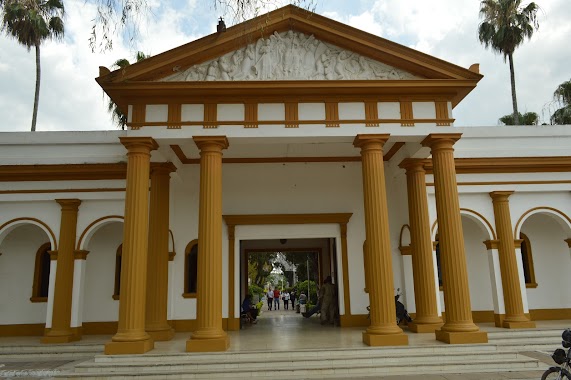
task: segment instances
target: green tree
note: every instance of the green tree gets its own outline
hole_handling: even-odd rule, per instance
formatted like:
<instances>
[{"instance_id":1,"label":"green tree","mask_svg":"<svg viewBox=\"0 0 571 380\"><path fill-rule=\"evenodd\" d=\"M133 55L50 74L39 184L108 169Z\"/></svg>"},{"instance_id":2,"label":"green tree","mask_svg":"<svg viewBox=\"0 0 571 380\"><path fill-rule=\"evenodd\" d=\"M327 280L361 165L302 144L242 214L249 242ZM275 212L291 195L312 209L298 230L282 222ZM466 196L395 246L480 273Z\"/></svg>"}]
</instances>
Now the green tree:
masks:
<instances>
[{"instance_id":1,"label":"green tree","mask_svg":"<svg viewBox=\"0 0 571 380\"><path fill-rule=\"evenodd\" d=\"M108 104L108 112L111 113L113 122L119 127L124 130L127 123L127 115L118 107L116 103L109 99ZM112 68L117 69L124 69L131 65L128 59L122 58L114 62ZM135 58L137 63L145 59L150 57L150 55L145 55L142 51L137 51Z\"/></svg>"},{"instance_id":2,"label":"green tree","mask_svg":"<svg viewBox=\"0 0 571 380\"><path fill-rule=\"evenodd\" d=\"M263 288L268 280L273 269L273 263L277 257L277 253L273 252L258 252L254 253L250 253L248 256L248 269L250 278L253 284L255 284Z\"/></svg>"},{"instance_id":3,"label":"green tree","mask_svg":"<svg viewBox=\"0 0 571 380\"><path fill-rule=\"evenodd\" d=\"M0 29L10 36L15 38L20 44L26 47L29 52L32 47L35 47L36 59L36 79L33 111L31 127L31 131L35 131L36 127L39 99L41 74L40 55L40 47L43 41L50 39L59 40L63 38L64 32L64 25L63 21L64 7L62 0L0 0L2 23Z\"/></svg>"},{"instance_id":4,"label":"green tree","mask_svg":"<svg viewBox=\"0 0 571 380\"><path fill-rule=\"evenodd\" d=\"M551 118L551 124L557 124L561 125L566 124L571 124L571 80L569 80L560 84L554 93L554 97L555 101L559 104L560 108L555 111Z\"/></svg>"},{"instance_id":5,"label":"green tree","mask_svg":"<svg viewBox=\"0 0 571 380\"><path fill-rule=\"evenodd\" d=\"M505 125L538 125L539 121L539 115L534 112L527 112L524 114L518 113L519 124L516 122L513 114L505 115L498 120Z\"/></svg>"},{"instance_id":6,"label":"green tree","mask_svg":"<svg viewBox=\"0 0 571 380\"><path fill-rule=\"evenodd\" d=\"M532 2L522 7L522 0L481 0L480 5L480 16L483 20L479 25L478 30L479 40L486 48L490 48L494 51L503 55L504 61L508 58L510 73L513 110L515 124L520 124L517 102L513 56L515 51L525 40L530 38L538 27L538 23L536 14L539 8L537 4Z\"/></svg>"}]
</instances>

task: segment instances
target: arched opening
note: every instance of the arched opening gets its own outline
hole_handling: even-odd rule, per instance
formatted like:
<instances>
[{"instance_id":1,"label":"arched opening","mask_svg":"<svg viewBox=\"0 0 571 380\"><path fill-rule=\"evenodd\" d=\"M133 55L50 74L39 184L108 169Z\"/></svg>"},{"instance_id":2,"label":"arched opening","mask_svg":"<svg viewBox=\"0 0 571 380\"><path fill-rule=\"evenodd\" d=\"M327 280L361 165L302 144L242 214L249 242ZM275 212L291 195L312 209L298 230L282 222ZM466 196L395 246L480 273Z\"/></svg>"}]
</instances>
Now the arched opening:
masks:
<instances>
[{"instance_id":1,"label":"arched opening","mask_svg":"<svg viewBox=\"0 0 571 380\"><path fill-rule=\"evenodd\" d=\"M521 253L523 268L524 277L527 288L537 288L537 283L535 279L535 271L534 267L532 247L531 242L529 238L525 233L520 232L521 248Z\"/></svg>"},{"instance_id":2,"label":"arched opening","mask_svg":"<svg viewBox=\"0 0 571 380\"><path fill-rule=\"evenodd\" d=\"M534 286L527 286L528 305L532 319L563 319L571 303L571 296L566 292L554 292L553 289L566 289L568 285L568 275L571 271L571 261L569 253L569 247L565 240L571 236L571 229L564 215L545 208L545 210L536 210L526 213L518 223L517 236L522 236L522 258L524 277L526 269L526 259L529 274L527 280ZM540 311L548 309L549 313Z\"/></svg>"},{"instance_id":3,"label":"arched opening","mask_svg":"<svg viewBox=\"0 0 571 380\"><path fill-rule=\"evenodd\" d=\"M112 298L115 300L119 300L120 298L121 273L122 255L122 244L117 248L115 258L115 265L114 290Z\"/></svg>"},{"instance_id":4,"label":"arched opening","mask_svg":"<svg viewBox=\"0 0 571 380\"><path fill-rule=\"evenodd\" d=\"M27 327L25 334L30 335L41 335L45 326L48 307L47 301L49 294L51 261L48 252L52 246L53 236L50 229L43 222L32 220L22 219L0 226L0 253L0 265L2 269L0 275L0 305L10 305L2 309L3 325L33 325Z\"/></svg>"},{"instance_id":5,"label":"arched opening","mask_svg":"<svg viewBox=\"0 0 571 380\"><path fill-rule=\"evenodd\" d=\"M33 302L47 302L49 288L50 268L51 256L50 258L51 243L45 243L40 247L36 253L34 272L34 280L32 290L32 295L30 299Z\"/></svg>"},{"instance_id":6,"label":"arched opening","mask_svg":"<svg viewBox=\"0 0 571 380\"><path fill-rule=\"evenodd\" d=\"M198 269L197 265L198 257L198 240L196 239L190 242L189 242L185 249L184 289L183 298L196 298L197 288L197 275Z\"/></svg>"}]
</instances>

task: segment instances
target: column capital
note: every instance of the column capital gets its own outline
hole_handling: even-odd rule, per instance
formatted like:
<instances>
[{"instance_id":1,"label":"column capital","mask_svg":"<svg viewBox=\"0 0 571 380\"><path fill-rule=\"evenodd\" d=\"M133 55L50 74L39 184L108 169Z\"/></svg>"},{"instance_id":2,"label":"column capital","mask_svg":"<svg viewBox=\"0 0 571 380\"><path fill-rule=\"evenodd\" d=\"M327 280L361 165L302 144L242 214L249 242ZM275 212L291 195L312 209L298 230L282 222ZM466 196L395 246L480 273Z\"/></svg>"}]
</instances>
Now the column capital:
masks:
<instances>
[{"instance_id":1,"label":"column capital","mask_svg":"<svg viewBox=\"0 0 571 380\"><path fill-rule=\"evenodd\" d=\"M525 241L522 239L514 239L514 248L516 249L520 249L522 244Z\"/></svg>"},{"instance_id":2,"label":"column capital","mask_svg":"<svg viewBox=\"0 0 571 380\"><path fill-rule=\"evenodd\" d=\"M229 148L229 143L226 136L193 136L193 139L198 148L201 150L201 153L205 151L216 152L220 152L225 149Z\"/></svg>"},{"instance_id":3,"label":"column capital","mask_svg":"<svg viewBox=\"0 0 571 380\"><path fill-rule=\"evenodd\" d=\"M485 245L487 250L496 249L498 249L499 244L499 240L487 240L483 242Z\"/></svg>"},{"instance_id":4,"label":"column capital","mask_svg":"<svg viewBox=\"0 0 571 380\"><path fill-rule=\"evenodd\" d=\"M156 150L159 146L157 142L151 137L119 137L120 142L124 145L127 149L129 153L135 153L150 154L151 150Z\"/></svg>"},{"instance_id":5,"label":"column capital","mask_svg":"<svg viewBox=\"0 0 571 380\"><path fill-rule=\"evenodd\" d=\"M62 209L69 210L78 210L79 207L82 201L78 199L56 199L56 202L61 205Z\"/></svg>"},{"instance_id":6,"label":"column capital","mask_svg":"<svg viewBox=\"0 0 571 380\"><path fill-rule=\"evenodd\" d=\"M571 248L571 239L565 239L564 241L566 242L569 248Z\"/></svg>"},{"instance_id":7,"label":"column capital","mask_svg":"<svg viewBox=\"0 0 571 380\"><path fill-rule=\"evenodd\" d=\"M515 192L513 191L494 191L489 193L490 197L492 198L493 202L500 201L508 201L508 198Z\"/></svg>"},{"instance_id":8,"label":"column capital","mask_svg":"<svg viewBox=\"0 0 571 380\"><path fill-rule=\"evenodd\" d=\"M362 148L362 149L373 144L380 144L380 148L382 148L391 135L389 134L360 134L355 137L353 143L354 147Z\"/></svg>"},{"instance_id":9,"label":"column capital","mask_svg":"<svg viewBox=\"0 0 571 380\"><path fill-rule=\"evenodd\" d=\"M435 134L429 134L421 143L422 146L429 147L433 150L446 149L452 149L453 145L461 138L462 134L460 133L439 133Z\"/></svg>"},{"instance_id":10,"label":"column capital","mask_svg":"<svg viewBox=\"0 0 571 380\"><path fill-rule=\"evenodd\" d=\"M74 250L74 259L77 260L86 260L86 258L90 251L84 250Z\"/></svg>"},{"instance_id":11,"label":"column capital","mask_svg":"<svg viewBox=\"0 0 571 380\"><path fill-rule=\"evenodd\" d=\"M430 160L423 159L405 158L398 166L401 168L406 170L407 174L410 173L418 172L425 173L424 165L430 162Z\"/></svg>"},{"instance_id":12,"label":"column capital","mask_svg":"<svg viewBox=\"0 0 571 380\"><path fill-rule=\"evenodd\" d=\"M58 250L51 250L47 251L50 256L50 260L53 261L57 261L58 255Z\"/></svg>"},{"instance_id":13,"label":"column capital","mask_svg":"<svg viewBox=\"0 0 571 380\"><path fill-rule=\"evenodd\" d=\"M150 170L151 175L156 174L162 174L167 175L173 172L176 172L177 169L175 165L171 162L166 162L162 163L151 163Z\"/></svg>"}]
</instances>

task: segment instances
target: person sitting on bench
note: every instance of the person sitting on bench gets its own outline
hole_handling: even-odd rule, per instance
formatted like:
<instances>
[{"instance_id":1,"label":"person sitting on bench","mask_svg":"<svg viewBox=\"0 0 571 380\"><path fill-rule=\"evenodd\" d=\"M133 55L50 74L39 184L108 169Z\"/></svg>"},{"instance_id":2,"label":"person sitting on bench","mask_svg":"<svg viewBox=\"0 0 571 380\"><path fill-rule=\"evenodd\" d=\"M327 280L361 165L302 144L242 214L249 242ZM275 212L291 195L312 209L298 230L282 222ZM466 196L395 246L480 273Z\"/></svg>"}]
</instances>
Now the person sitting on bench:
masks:
<instances>
[{"instance_id":1,"label":"person sitting on bench","mask_svg":"<svg viewBox=\"0 0 571 380\"><path fill-rule=\"evenodd\" d=\"M243 303L242 304L242 313L246 315L248 319L248 321L255 324L257 323L257 319L258 311L257 307L253 306L251 302L251 298L252 298L250 294L248 294L244 299Z\"/></svg>"}]
</instances>

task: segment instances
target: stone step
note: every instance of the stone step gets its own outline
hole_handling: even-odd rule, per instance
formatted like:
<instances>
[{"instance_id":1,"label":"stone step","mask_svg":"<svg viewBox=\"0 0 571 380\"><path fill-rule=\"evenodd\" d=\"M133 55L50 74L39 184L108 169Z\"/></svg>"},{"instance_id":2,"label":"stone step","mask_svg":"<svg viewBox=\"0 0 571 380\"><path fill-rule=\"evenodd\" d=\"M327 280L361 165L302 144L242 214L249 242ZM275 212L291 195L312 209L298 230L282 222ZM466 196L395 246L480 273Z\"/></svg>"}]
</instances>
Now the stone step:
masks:
<instances>
[{"instance_id":1,"label":"stone step","mask_svg":"<svg viewBox=\"0 0 571 380\"><path fill-rule=\"evenodd\" d=\"M510 338L525 338L548 337L553 337L561 340L562 329L550 330L524 329L520 330L492 331L488 333L488 337L490 341L492 340Z\"/></svg>"},{"instance_id":2,"label":"stone step","mask_svg":"<svg viewBox=\"0 0 571 380\"><path fill-rule=\"evenodd\" d=\"M68 344L46 345L39 344L35 345L4 345L0 346L0 360L5 359L24 359L29 358L34 360L38 358L44 358L69 357L73 358L78 357L91 357L103 353L104 349L104 344L88 344Z\"/></svg>"},{"instance_id":3,"label":"stone step","mask_svg":"<svg viewBox=\"0 0 571 380\"><path fill-rule=\"evenodd\" d=\"M98 355L94 357L96 363L146 363L159 360L165 362L193 359L202 361L215 360L226 360L230 355L238 361L263 360L267 362L281 358L309 360L315 360L351 356L359 357L398 356L405 357L412 354L421 355L446 355L450 353L492 353L498 351L496 345L484 344L471 345L471 344L453 346L444 344L439 345L411 346L376 347L363 347L336 349L326 349L318 350L306 349L275 351L260 351L256 350L250 351L211 353L188 353L182 352L165 354L151 351L142 355L119 355L115 356L103 355Z\"/></svg>"},{"instance_id":4,"label":"stone step","mask_svg":"<svg viewBox=\"0 0 571 380\"><path fill-rule=\"evenodd\" d=\"M172 379L176 378L195 379L212 379L229 378L236 379L265 378L279 378L288 379L304 377L340 377L344 378L357 376L364 377L368 376L441 373L488 372L511 371L541 370L548 367L536 360L524 357L520 357L513 359L491 359L479 361L475 361L466 356L464 361L428 361L412 365L408 363L400 363L364 364L358 365L351 363L334 366L328 361L322 361L312 366L300 367L295 361L288 365L272 365L270 369L267 364L258 369L228 369L217 367L204 370L184 370L171 368L149 372L145 372L141 370L132 371L87 373L83 372L57 374L53 378L70 379L80 378L85 379L129 379L137 377L142 377L146 379Z\"/></svg>"},{"instance_id":5,"label":"stone step","mask_svg":"<svg viewBox=\"0 0 571 380\"><path fill-rule=\"evenodd\" d=\"M75 368L76 372L90 373L101 372L127 372L135 370L139 372L163 372L167 369L172 370L178 370L199 371L211 368L223 368L230 371L249 369L258 371L266 369L269 361L274 365L287 367L293 365L299 368L310 368L326 364L329 369L333 367L358 366L374 365L378 366L389 365L412 365L432 363L459 363L465 361L468 357L466 352L448 353L447 355L421 354L412 352L405 356L399 355L384 355L363 357L358 355L348 355L337 357L308 358L303 356L281 357L272 358L271 361L259 358L253 358L245 360L232 355L223 356L215 360L205 360L195 358L191 355L180 357L176 361L165 357L166 361L158 359L141 363L116 363L112 362L104 363L89 361L79 364ZM522 357L516 353L508 352L490 352L484 353L469 354L470 361L484 362L491 360L514 360Z\"/></svg>"}]
</instances>

